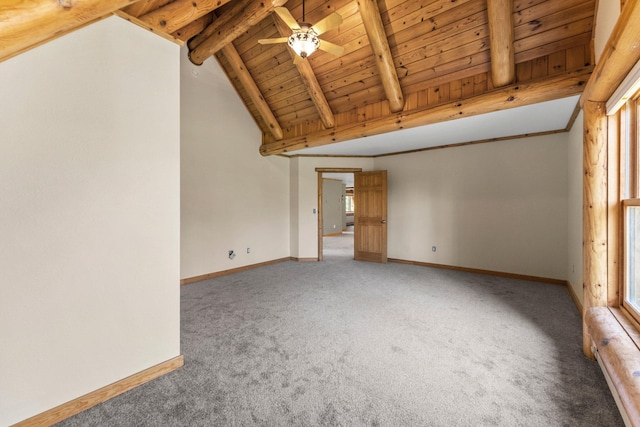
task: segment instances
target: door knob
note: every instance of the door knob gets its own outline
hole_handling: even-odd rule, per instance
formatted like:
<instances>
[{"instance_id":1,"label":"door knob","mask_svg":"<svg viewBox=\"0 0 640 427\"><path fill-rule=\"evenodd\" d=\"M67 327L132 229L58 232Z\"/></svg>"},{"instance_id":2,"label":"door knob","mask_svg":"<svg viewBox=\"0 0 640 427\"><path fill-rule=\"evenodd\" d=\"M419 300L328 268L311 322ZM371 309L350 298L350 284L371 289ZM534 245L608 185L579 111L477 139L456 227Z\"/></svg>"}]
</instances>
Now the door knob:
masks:
<instances>
[{"instance_id":1,"label":"door knob","mask_svg":"<svg viewBox=\"0 0 640 427\"><path fill-rule=\"evenodd\" d=\"M386 220L382 220L381 222L382 224L386 224L388 222Z\"/></svg>"}]
</instances>

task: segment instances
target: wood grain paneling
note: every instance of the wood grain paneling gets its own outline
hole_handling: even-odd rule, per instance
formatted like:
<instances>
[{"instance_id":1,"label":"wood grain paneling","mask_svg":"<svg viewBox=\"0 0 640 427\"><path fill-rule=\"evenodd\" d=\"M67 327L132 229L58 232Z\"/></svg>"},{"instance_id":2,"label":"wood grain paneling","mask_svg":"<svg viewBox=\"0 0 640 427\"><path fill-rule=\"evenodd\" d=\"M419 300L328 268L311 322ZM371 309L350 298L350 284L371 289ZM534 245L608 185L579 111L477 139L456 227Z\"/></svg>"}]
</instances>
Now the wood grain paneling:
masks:
<instances>
[{"instance_id":1,"label":"wood grain paneling","mask_svg":"<svg viewBox=\"0 0 640 427\"><path fill-rule=\"evenodd\" d=\"M336 115L336 127L332 130L313 132L309 129L301 128L294 132L289 128L285 128L285 138L281 141L275 141L265 138L260 150L264 154L275 154L297 149L320 145L378 134L477 114L509 108L577 94L581 92L591 73L591 66L576 71L560 73L548 76L548 63L544 61L532 65L532 69L540 70L543 77L509 86L501 90L495 90L486 78L486 73L479 78L477 87L482 88L486 83L488 92L475 95L476 84L475 79L461 81L463 99L453 101L444 97L448 93L443 90L443 102L434 106L429 104L401 113L391 114L385 101L377 105L369 105L362 107L362 112L340 113ZM440 100L440 90L434 91L433 96L427 96L427 101L434 99L434 103ZM464 93L472 95L464 97Z\"/></svg>"},{"instance_id":2,"label":"wood grain paneling","mask_svg":"<svg viewBox=\"0 0 640 427\"><path fill-rule=\"evenodd\" d=\"M26 8L21 1L0 6L0 36L5 41L0 48L0 59L4 59L47 39L72 30L119 8L121 16L178 43L188 42L191 58L197 65L229 44L239 55L229 62L222 54L215 55L265 137L263 143L268 145L278 137L272 134L276 122L282 128L284 140L303 138L288 149L339 141L344 137L370 134L369 130L352 133L342 131L359 126L381 129L379 121L394 121L398 112L405 115L494 92L501 85L510 86L553 78L563 73L578 72L592 65L592 38L596 0L489 0L341 0L305 0L305 21L314 24L335 11L344 19L340 26L322 34L321 39L345 47L345 54L337 58L319 50L296 68L286 44L260 45L257 40L288 35L288 29L278 28L269 15L275 6L285 5L296 20L302 21L302 0L271 0L264 2L253 0L151 0L108 2L101 0L81 0L66 10L57 2L42 3L38 8ZM600 71L587 88L589 97L602 101L607 92L599 88L612 86L640 56L634 22L640 20L639 2L627 2L613 36L614 42L603 51L611 66ZM389 126L388 130L403 128L402 120L397 126ZM449 115L437 115L441 121L450 119ZM555 97L566 96L566 90L560 90ZM262 153L276 153L270 147ZM256 85L247 84L248 78Z\"/></svg>"}]
</instances>

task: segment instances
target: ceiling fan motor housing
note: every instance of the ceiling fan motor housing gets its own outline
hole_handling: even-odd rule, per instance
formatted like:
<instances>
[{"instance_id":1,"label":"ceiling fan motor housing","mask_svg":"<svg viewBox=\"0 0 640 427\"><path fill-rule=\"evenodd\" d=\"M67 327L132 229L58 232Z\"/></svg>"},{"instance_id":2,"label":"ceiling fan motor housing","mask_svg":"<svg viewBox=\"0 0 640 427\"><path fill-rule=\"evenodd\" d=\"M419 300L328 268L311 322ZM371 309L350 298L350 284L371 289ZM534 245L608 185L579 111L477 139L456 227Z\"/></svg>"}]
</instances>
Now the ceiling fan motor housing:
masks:
<instances>
[{"instance_id":1,"label":"ceiling fan motor housing","mask_svg":"<svg viewBox=\"0 0 640 427\"><path fill-rule=\"evenodd\" d=\"M303 22L300 26L300 30L295 30L288 39L288 44L300 57L305 58L310 55L318 49L320 44L320 40L316 34L311 28L311 25Z\"/></svg>"}]
</instances>

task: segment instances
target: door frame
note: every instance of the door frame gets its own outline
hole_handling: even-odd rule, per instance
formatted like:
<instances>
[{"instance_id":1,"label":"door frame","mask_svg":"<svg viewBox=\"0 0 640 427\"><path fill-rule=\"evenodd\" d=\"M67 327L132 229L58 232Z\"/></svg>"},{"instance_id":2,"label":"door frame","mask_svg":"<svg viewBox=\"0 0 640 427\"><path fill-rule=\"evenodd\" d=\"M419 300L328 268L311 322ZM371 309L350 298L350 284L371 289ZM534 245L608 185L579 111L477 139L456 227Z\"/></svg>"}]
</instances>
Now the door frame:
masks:
<instances>
[{"instance_id":1,"label":"door frame","mask_svg":"<svg viewBox=\"0 0 640 427\"><path fill-rule=\"evenodd\" d=\"M362 168L321 168L319 167L314 169L316 170L318 177L318 197L317 201L318 223L318 261L323 261L323 229L322 206L322 193L323 173L349 173L362 172Z\"/></svg>"}]
</instances>

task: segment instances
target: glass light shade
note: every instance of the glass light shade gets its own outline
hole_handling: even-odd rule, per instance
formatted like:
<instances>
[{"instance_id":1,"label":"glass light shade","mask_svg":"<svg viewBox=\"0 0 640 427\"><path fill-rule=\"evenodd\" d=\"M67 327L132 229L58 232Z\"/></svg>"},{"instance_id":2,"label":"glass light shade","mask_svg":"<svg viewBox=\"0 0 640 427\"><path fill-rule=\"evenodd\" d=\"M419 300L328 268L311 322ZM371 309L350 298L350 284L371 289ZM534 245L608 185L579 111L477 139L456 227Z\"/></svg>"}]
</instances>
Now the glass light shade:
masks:
<instances>
[{"instance_id":1,"label":"glass light shade","mask_svg":"<svg viewBox=\"0 0 640 427\"><path fill-rule=\"evenodd\" d=\"M294 32L288 39L288 44L300 57L305 58L310 55L318 49L320 42L314 31L308 28L302 27L301 31Z\"/></svg>"}]
</instances>

